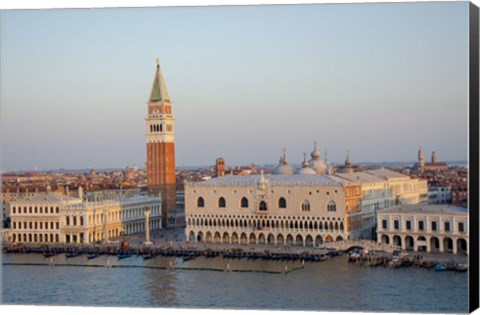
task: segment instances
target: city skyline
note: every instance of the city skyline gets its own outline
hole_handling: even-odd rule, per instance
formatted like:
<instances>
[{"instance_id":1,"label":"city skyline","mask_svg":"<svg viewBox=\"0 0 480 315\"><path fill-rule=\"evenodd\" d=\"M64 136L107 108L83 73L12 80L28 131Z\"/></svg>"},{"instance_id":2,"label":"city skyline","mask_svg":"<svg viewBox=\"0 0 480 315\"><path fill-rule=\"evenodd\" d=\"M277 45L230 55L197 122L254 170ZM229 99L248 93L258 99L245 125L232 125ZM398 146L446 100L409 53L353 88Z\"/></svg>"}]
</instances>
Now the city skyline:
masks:
<instances>
[{"instance_id":1,"label":"city skyline","mask_svg":"<svg viewBox=\"0 0 480 315\"><path fill-rule=\"evenodd\" d=\"M342 163L349 149L352 162L414 161L419 147L423 147L427 160L431 151L436 150L440 160L467 160L468 118L468 3L314 5L233 7L63 10L2 12L2 170L76 168L109 168L135 164L143 169L146 158L144 145L146 106L155 67L155 59L159 56L176 121L177 166L212 165L216 157L223 156L229 165L276 164L285 146L290 163L298 164L312 151L314 139L323 155L327 149L329 162Z\"/></svg>"}]
</instances>

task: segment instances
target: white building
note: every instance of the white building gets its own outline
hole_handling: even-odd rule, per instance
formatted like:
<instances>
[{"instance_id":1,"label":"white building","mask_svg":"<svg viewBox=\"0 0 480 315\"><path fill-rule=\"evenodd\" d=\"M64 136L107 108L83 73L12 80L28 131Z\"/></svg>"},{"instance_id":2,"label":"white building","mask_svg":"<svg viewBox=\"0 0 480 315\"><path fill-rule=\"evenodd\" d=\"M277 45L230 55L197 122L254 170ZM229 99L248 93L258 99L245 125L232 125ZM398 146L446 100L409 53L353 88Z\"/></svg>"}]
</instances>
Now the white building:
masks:
<instances>
[{"instance_id":1,"label":"white building","mask_svg":"<svg viewBox=\"0 0 480 315\"><path fill-rule=\"evenodd\" d=\"M203 182L186 182L185 189L186 240L233 244L283 244L307 246L317 245L321 243L347 239L348 235L345 228L345 206L343 180L325 175L271 175L265 176L261 175L231 176L222 176Z\"/></svg>"},{"instance_id":2,"label":"white building","mask_svg":"<svg viewBox=\"0 0 480 315\"><path fill-rule=\"evenodd\" d=\"M395 205L395 198L391 190L384 179L366 172L358 172L354 173L338 173L335 175L349 182L360 184L361 190L361 212L363 223L363 234L361 238L366 239L373 239L377 222L376 220L377 210L389 207Z\"/></svg>"},{"instance_id":3,"label":"white building","mask_svg":"<svg viewBox=\"0 0 480 315\"><path fill-rule=\"evenodd\" d=\"M62 228L64 223L62 216L65 207L76 204L81 204L81 199L73 197L57 194L47 193L45 194L40 194L30 197L18 199L10 203L10 211L11 225L9 240L13 242L32 243L53 243L64 242L65 238Z\"/></svg>"},{"instance_id":4,"label":"white building","mask_svg":"<svg viewBox=\"0 0 480 315\"><path fill-rule=\"evenodd\" d=\"M415 204L427 202L428 198L428 183L426 179L412 178L406 175L383 168L370 170L364 172L378 177L384 180L387 188L391 190L395 198L395 204Z\"/></svg>"},{"instance_id":5,"label":"white building","mask_svg":"<svg viewBox=\"0 0 480 315\"><path fill-rule=\"evenodd\" d=\"M430 252L449 252L455 254L461 252L468 253L469 235L468 227L469 225L468 209L447 205L423 205L399 205L384 209L378 211L378 227L377 234L378 240L383 243L395 245L407 250L423 251Z\"/></svg>"},{"instance_id":6,"label":"white building","mask_svg":"<svg viewBox=\"0 0 480 315\"><path fill-rule=\"evenodd\" d=\"M82 202L82 195L78 198L56 194L49 193L28 198L19 199L10 203L11 211L11 227L8 239L13 242L32 243L87 243L99 241L104 241L127 234L145 232L145 218L144 211L150 208L150 229L161 229L161 221L160 197L153 197L136 195L128 198L113 200L106 200L98 202Z\"/></svg>"},{"instance_id":7,"label":"white building","mask_svg":"<svg viewBox=\"0 0 480 315\"><path fill-rule=\"evenodd\" d=\"M433 204L442 204L451 203L452 199L451 187L447 186L432 186L428 188L428 203Z\"/></svg>"}]
</instances>

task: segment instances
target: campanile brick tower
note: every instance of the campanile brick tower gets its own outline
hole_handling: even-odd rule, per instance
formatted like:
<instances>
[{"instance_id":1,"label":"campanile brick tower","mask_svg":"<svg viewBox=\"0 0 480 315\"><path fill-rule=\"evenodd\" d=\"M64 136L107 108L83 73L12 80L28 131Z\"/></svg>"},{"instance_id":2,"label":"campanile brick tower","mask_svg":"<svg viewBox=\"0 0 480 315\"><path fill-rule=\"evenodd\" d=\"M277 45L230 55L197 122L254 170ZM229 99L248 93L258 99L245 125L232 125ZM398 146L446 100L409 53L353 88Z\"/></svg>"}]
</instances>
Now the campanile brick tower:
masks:
<instances>
[{"instance_id":1,"label":"campanile brick tower","mask_svg":"<svg viewBox=\"0 0 480 315\"><path fill-rule=\"evenodd\" d=\"M147 156L146 168L147 176L147 186L149 195L156 195L160 194L162 198L162 225L164 228L168 226L168 213L176 210L176 183L175 160L174 135L174 118L172 114L171 102L168 94L158 59L157 60L157 65L152 87L148 103L148 109L146 121L147 135L146 133Z\"/></svg>"}]
</instances>

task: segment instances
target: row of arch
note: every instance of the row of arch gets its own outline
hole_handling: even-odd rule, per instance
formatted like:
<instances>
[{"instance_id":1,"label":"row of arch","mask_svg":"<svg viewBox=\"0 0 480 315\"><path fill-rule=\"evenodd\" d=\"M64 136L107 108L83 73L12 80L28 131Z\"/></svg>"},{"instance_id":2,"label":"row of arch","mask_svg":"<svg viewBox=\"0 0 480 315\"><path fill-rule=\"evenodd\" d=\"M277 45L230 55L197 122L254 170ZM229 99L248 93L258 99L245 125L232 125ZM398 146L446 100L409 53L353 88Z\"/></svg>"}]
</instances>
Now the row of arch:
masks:
<instances>
[{"instance_id":1,"label":"row of arch","mask_svg":"<svg viewBox=\"0 0 480 315\"><path fill-rule=\"evenodd\" d=\"M314 235L308 234L304 236L301 234L284 234L280 233L276 234L272 233L261 233L233 232L232 233L224 232L200 231L196 232L191 229L186 235L187 240L191 242L200 242L226 244L237 244L276 245L285 245L311 247L326 243L342 241L345 239L341 235L335 236L330 234L324 235Z\"/></svg>"},{"instance_id":2,"label":"row of arch","mask_svg":"<svg viewBox=\"0 0 480 315\"><path fill-rule=\"evenodd\" d=\"M150 125L150 132L161 132L163 131L163 127L162 124L152 124L154 125Z\"/></svg>"},{"instance_id":3,"label":"row of arch","mask_svg":"<svg viewBox=\"0 0 480 315\"><path fill-rule=\"evenodd\" d=\"M14 242L33 243L54 242L59 242L59 234L41 233L13 233L11 238L13 243Z\"/></svg>"},{"instance_id":4,"label":"row of arch","mask_svg":"<svg viewBox=\"0 0 480 315\"><path fill-rule=\"evenodd\" d=\"M381 242L385 244L391 244L402 248L406 250L422 251L431 252L443 252L456 253L460 252L467 253L468 251L468 245L466 240L462 238L459 238L455 240L449 237L439 237L433 236L429 237L421 236L415 237L408 235L404 237L397 235L390 236L385 234L381 236Z\"/></svg>"},{"instance_id":5,"label":"row of arch","mask_svg":"<svg viewBox=\"0 0 480 315\"><path fill-rule=\"evenodd\" d=\"M331 199L327 204L327 211L332 212L336 212L336 203ZM225 197L219 197L217 204L218 208L226 208L227 205ZM249 208L249 200L244 196L240 201L240 208ZM310 211L310 203L308 200L304 200L301 205L302 211ZM287 208L287 202L285 198L281 197L278 201L278 208ZM203 197L197 197L197 208L205 208L205 201ZM259 202L259 210L263 211L268 210L268 204L263 200Z\"/></svg>"},{"instance_id":6,"label":"row of arch","mask_svg":"<svg viewBox=\"0 0 480 315\"><path fill-rule=\"evenodd\" d=\"M202 227L235 228L260 229L267 228L277 229L306 230L310 230L314 231L323 230L339 232L344 232L344 223L340 221L315 221L293 220L287 220L261 219L259 218L255 219L211 218L193 218L189 217L186 224L190 227L204 228Z\"/></svg>"}]
</instances>

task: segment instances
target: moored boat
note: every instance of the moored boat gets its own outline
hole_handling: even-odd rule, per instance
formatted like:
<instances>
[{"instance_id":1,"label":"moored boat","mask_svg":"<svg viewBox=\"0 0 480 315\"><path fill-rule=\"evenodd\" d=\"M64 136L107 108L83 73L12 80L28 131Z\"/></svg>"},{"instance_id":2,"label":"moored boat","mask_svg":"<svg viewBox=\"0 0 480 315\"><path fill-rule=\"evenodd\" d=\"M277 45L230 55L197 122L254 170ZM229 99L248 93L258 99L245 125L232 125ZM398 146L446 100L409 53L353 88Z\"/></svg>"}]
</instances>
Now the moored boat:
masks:
<instances>
[{"instance_id":1,"label":"moored boat","mask_svg":"<svg viewBox=\"0 0 480 315\"><path fill-rule=\"evenodd\" d=\"M446 267L445 266L441 264L438 264L434 266L434 270L437 271L445 271L446 269Z\"/></svg>"}]
</instances>

